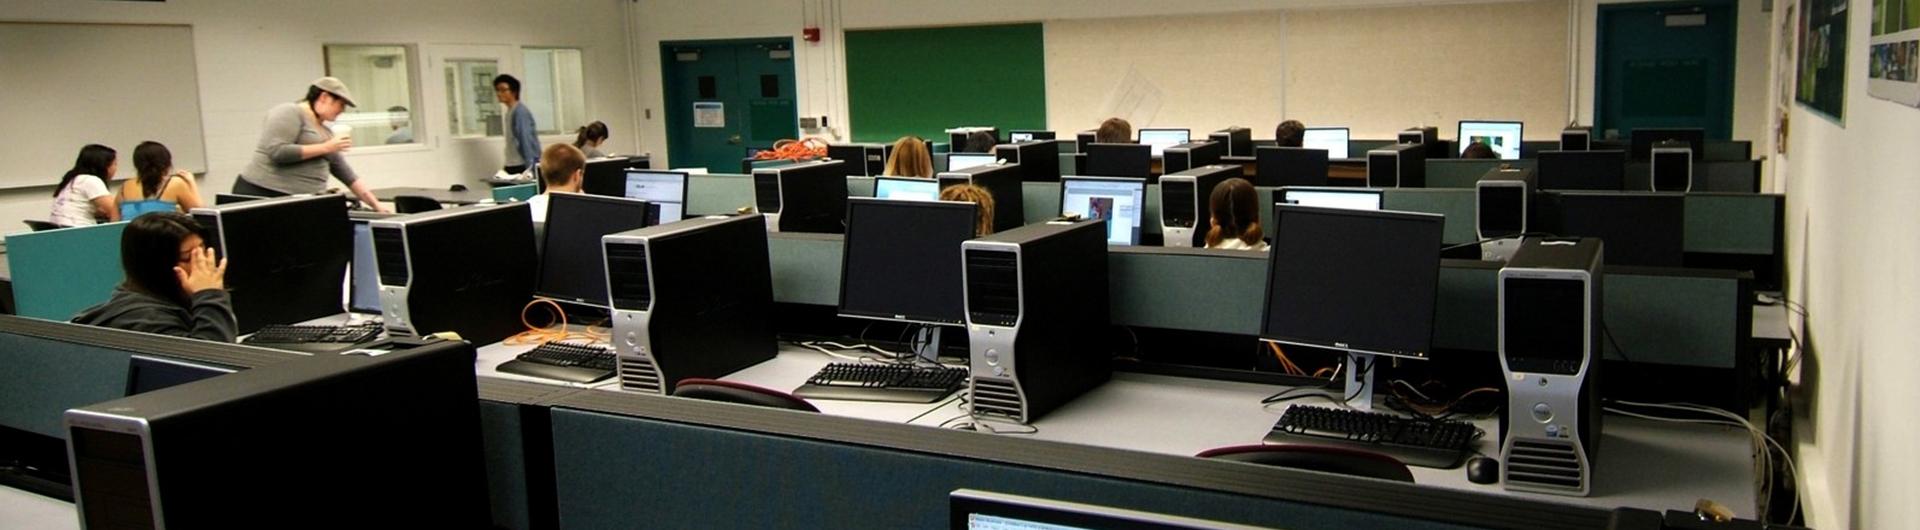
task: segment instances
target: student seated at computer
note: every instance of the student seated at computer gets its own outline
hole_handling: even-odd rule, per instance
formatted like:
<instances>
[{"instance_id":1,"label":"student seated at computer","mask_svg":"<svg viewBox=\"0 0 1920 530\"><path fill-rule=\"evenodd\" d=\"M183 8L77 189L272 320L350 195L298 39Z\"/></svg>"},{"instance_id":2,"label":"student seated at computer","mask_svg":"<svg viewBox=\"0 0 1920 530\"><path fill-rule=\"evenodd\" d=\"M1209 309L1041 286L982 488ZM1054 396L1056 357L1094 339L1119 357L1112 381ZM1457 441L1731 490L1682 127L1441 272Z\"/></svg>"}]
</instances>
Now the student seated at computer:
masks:
<instances>
[{"instance_id":1,"label":"student seated at computer","mask_svg":"<svg viewBox=\"0 0 1920 530\"><path fill-rule=\"evenodd\" d=\"M585 157L589 159L603 158L607 156L599 147L610 137L609 127L601 121L595 121L578 129L576 139L573 145L584 153Z\"/></svg>"},{"instance_id":2,"label":"student seated at computer","mask_svg":"<svg viewBox=\"0 0 1920 530\"><path fill-rule=\"evenodd\" d=\"M54 198L48 222L61 227L88 226L94 225L101 221L114 222L120 219L114 195L108 191L106 183L117 172L117 151L104 145L90 144L81 149L72 168L64 174L55 189Z\"/></svg>"},{"instance_id":3,"label":"student seated at computer","mask_svg":"<svg viewBox=\"0 0 1920 530\"><path fill-rule=\"evenodd\" d=\"M1466 159L1501 159L1500 155L1488 144L1484 142L1473 142L1462 151L1461 158Z\"/></svg>"},{"instance_id":4,"label":"student seated at computer","mask_svg":"<svg viewBox=\"0 0 1920 530\"><path fill-rule=\"evenodd\" d=\"M1116 117L1105 120L1096 130L1095 143L1107 143L1126 144L1135 143L1132 127L1128 121Z\"/></svg>"},{"instance_id":5,"label":"student seated at computer","mask_svg":"<svg viewBox=\"0 0 1920 530\"><path fill-rule=\"evenodd\" d=\"M133 160L138 176L123 184L117 196L121 217L129 219L148 213L170 211L186 212L203 204L193 176L189 173L174 167L170 151L160 143L148 141L138 145L134 151Z\"/></svg>"},{"instance_id":6,"label":"student seated at computer","mask_svg":"<svg viewBox=\"0 0 1920 530\"><path fill-rule=\"evenodd\" d=\"M958 184L942 190L938 196L939 200L946 201L971 202L977 205L976 237L991 235L993 231L993 223L995 211L994 199L987 190L974 184Z\"/></svg>"},{"instance_id":7,"label":"student seated at computer","mask_svg":"<svg viewBox=\"0 0 1920 530\"><path fill-rule=\"evenodd\" d=\"M1295 120L1285 120L1277 125L1275 130L1276 146L1281 147L1290 147L1297 148L1302 147L1306 128L1302 122Z\"/></svg>"},{"instance_id":8,"label":"student seated at computer","mask_svg":"<svg viewBox=\"0 0 1920 530\"><path fill-rule=\"evenodd\" d=\"M998 143L994 133L981 130L977 130L969 133L966 137L965 146L959 152L974 153L992 153L995 146Z\"/></svg>"},{"instance_id":9,"label":"student seated at computer","mask_svg":"<svg viewBox=\"0 0 1920 530\"><path fill-rule=\"evenodd\" d=\"M1221 182L1212 191L1209 202L1212 227L1206 236L1207 249L1267 251L1269 246L1263 239L1263 230L1259 221L1258 192L1249 181L1236 177Z\"/></svg>"},{"instance_id":10,"label":"student seated at computer","mask_svg":"<svg viewBox=\"0 0 1920 530\"><path fill-rule=\"evenodd\" d=\"M925 141L909 134L899 139L894 143L884 169L884 176L927 178L932 178L936 175L933 170L932 159Z\"/></svg>"},{"instance_id":11,"label":"student seated at computer","mask_svg":"<svg viewBox=\"0 0 1920 530\"><path fill-rule=\"evenodd\" d=\"M549 145L544 149L539 164L539 169L546 186L545 191L527 200L532 220L537 223L545 223L550 193L581 193L584 177L584 171L586 156L581 150L572 145L562 143Z\"/></svg>"},{"instance_id":12,"label":"student seated at computer","mask_svg":"<svg viewBox=\"0 0 1920 530\"><path fill-rule=\"evenodd\" d=\"M238 326L228 293L224 289L225 258L216 259L213 249L204 244L203 227L190 216L177 212L156 212L134 219L122 232L121 260L125 278L106 302L84 310L72 319L73 323L230 343L236 339Z\"/></svg>"}]
</instances>

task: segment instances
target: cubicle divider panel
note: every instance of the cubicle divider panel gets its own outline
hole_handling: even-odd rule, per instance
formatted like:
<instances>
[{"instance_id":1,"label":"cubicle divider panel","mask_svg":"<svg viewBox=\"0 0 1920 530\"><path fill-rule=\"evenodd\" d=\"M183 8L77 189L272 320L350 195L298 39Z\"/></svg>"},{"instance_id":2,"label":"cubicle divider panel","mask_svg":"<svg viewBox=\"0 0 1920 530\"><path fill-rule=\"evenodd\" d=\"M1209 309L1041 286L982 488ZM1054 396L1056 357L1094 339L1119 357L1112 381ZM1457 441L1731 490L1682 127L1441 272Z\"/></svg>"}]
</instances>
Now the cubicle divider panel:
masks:
<instances>
[{"instance_id":1,"label":"cubicle divider panel","mask_svg":"<svg viewBox=\"0 0 1920 530\"><path fill-rule=\"evenodd\" d=\"M1638 363L1728 369L1736 368L1738 357L1743 354L1744 336L1750 328L1751 307L1742 296L1746 274L1723 271L1679 271L1669 274L1648 271L1643 273L1610 273L1606 275L1603 324L1614 340L1603 341L1605 358Z\"/></svg>"},{"instance_id":2,"label":"cubicle divider panel","mask_svg":"<svg viewBox=\"0 0 1920 530\"><path fill-rule=\"evenodd\" d=\"M1062 212L1060 195L1062 184L1058 182L1022 182L1023 219L1025 224L1032 224L1044 222L1058 218Z\"/></svg>"},{"instance_id":3,"label":"cubicle divider panel","mask_svg":"<svg viewBox=\"0 0 1920 530\"><path fill-rule=\"evenodd\" d=\"M684 208L688 215L719 215L735 213L739 208L755 206L753 183L751 175L727 174L708 174L704 175L688 175L687 203Z\"/></svg>"},{"instance_id":4,"label":"cubicle divider panel","mask_svg":"<svg viewBox=\"0 0 1920 530\"><path fill-rule=\"evenodd\" d=\"M1703 147L1703 160L1710 161L1747 161L1752 160L1752 142L1744 140L1727 141L1723 140L1707 140Z\"/></svg>"},{"instance_id":5,"label":"cubicle divider panel","mask_svg":"<svg viewBox=\"0 0 1920 530\"><path fill-rule=\"evenodd\" d=\"M119 222L92 226L13 234L6 237L6 252L18 315L49 320L65 321L89 306L106 301L123 278L120 262L120 237L127 223Z\"/></svg>"},{"instance_id":6,"label":"cubicle divider panel","mask_svg":"<svg viewBox=\"0 0 1920 530\"><path fill-rule=\"evenodd\" d=\"M1488 172L1503 166L1511 166L1515 168L1532 169L1537 167L1537 159L1524 158L1515 160L1481 159L1430 159L1426 161L1426 188L1472 189L1476 187L1478 180Z\"/></svg>"},{"instance_id":7,"label":"cubicle divider panel","mask_svg":"<svg viewBox=\"0 0 1920 530\"><path fill-rule=\"evenodd\" d=\"M0 333L0 365L6 366L8 374L0 381L0 417L0 424L61 439L67 437L61 423L65 410L119 398L125 395L130 352L9 333Z\"/></svg>"},{"instance_id":8,"label":"cubicle divider panel","mask_svg":"<svg viewBox=\"0 0 1920 530\"><path fill-rule=\"evenodd\" d=\"M1470 521L1487 526L1531 525L1604 526L1606 511L1341 476L1062 443L685 400L598 392L580 396L611 407L569 400L553 411L554 446L568 449L555 455L561 526L568 528L772 528L941 528L946 526L948 492L968 488L1245 524L1279 527L1368 528L1463 528L1434 520ZM685 413L608 413L624 401L662 409L687 409ZM1513 511L1488 510L1494 504Z\"/></svg>"},{"instance_id":9,"label":"cubicle divider panel","mask_svg":"<svg viewBox=\"0 0 1920 530\"><path fill-rule=\"evenodd\" d=\"M863 176L852 176L846 178L847 182L847 192L849 197L871 197L875 195L875 190L876 182L874 178Z\"/></svg>"},{"instance_id":10,"label":"cubicle divider panel","mask_svg":"<svg viewBox=\"0 0 1920 530\"><path fill-rule=\"evenodd\" d=\"M1382 209L1440 214L1445 216L1443 236L1443 244L1454 245L1472 243L1478 240L1475 225L1475 219L1477 206L1475 189L1390 188L1385 191L1382 201Z\"/></svg>"},{"instance_id":11,"label":"cubicle divider panel","mask_svg":"<svg viewBox=\"0 0 1920 530\"><path fill-rule=\"evenodd\" d=\"M480 377L478 381L479 407L492 522L501 527L519 530L556 528L552 439L549 404L583 390L543 384Z\"/></svg>"},{"instance_id":12,"label":"cubicle divider panel","mask_svg":"<svg viewBox=\"0 0 1920 530\"><path fill-rule=\"evenodd\" d=\"M1078 151L1074 152L1063 152L1058 155L1060 171L1062 175L1078 175ZM1064 150L1068 147L1064 145L1060 148Z\"/></svg>"},{"instance_id":13,"label":"cubicle divider panel","mask_svg":"<svg viewBox=\"0 0 1920 530\"><path fill-rule=\"evenodd\" d=\"M1384 148L1396 144L1397 140L1374 140L1352 139L1349 142L1349 147L1351 158L1364 160L1366 151Z\"/></svg>"},{"instance_id":14,"label":"cubicle divider panel","mask_svg":"<svg viewBox=\"0 0 1920 530\"><path fill-rule=\"evenodd\" d=\"M1497 323L1497 276L1502 264L1495 262L1456 260L1443 260L1437 287L1432 341L1434 348L1491 352L1497 351L1498 330Z\"/></svg>"},{"instance_id":15,"label":"cubicle divider panel","mask_svg":"<svg viewBox=\"0 0 1920 530\"><path fill-rule=\"evenodd\" d=\"M832 306L837 306L843 261L844 236L833 234L790 233L769 234L768 240L774 301L778 302Z\"/></svg>"},{"instance_id":16,"label":"cubicle divider panel","mask_svg":"<svg viewBox=\"0 0 1920 530\"><path fill-rule=\"evenodd\" d=\"M1693 164L1692 192L1758 193L1760 180L1760 162L1756 160L1738 161L1700 161ZM1651 165L1644 161L1633 161L1626 164L1625 186L1628 191L1650 191Z\"/></svg>"},{"instance_id":17,"label":"cubicle divider panel","mask_svg":"<svg viewBox=\"0 0 1920 530\"><path fill-rule=\"evenodd\" d=\"M1762 255L1774 255L1781 251L1778 247L1784 227L1780 217L1784 204L1784 196L1774 194L1711 193L1692 193L1687 195L1685 202L1684 248L1686 252Z\"/></svg>"},{"instance_id":18,"label":"cubicle divider panel","mask_svg":"<svg viewBox=\"0 0 1920 530\"><path fill-rule=\"evenodd\" d=\"M1196 249L1123 249L1115 247L1109 254L1111 321L1121 325L1257 336L1261 324L1267 268L1266 253Z\"/></svg>"},{"instance_id":19,"label":"cubicle divider panel","mask_svg":"<svg viewBox=\"0 0 1920 530\"><path fill-rule=\"evenodd\" d=\"M492 199L497 203L503 203L515 201L525 201L538 194L538 185L532 183L507 186L500 186L492 189Z\"/></svg>"}]
</instances>

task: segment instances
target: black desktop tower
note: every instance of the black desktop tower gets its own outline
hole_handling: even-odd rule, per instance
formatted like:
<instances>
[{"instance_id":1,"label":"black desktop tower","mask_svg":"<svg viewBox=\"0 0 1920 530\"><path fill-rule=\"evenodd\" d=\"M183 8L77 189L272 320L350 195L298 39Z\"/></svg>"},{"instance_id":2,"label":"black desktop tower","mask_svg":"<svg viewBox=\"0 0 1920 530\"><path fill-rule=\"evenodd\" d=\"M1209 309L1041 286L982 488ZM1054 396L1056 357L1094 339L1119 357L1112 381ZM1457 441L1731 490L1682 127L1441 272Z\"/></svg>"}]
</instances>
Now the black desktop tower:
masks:
<instances>
[{"instance_id":1,"label":"black desktop tower","mask_svg":"<svg viewBox=\"0 0 1920 530\"><path fill-rule=\"evenodd\" d=\"M1229 128L1209 133L1208 140L1226 146L1222 156L1232 156L1239 157L1254 156L1254 147L1251 131L1244 127L1229 127Z\"/></svg>"},{"instance_id":2,"label":"black desktop tower","mask_svg":"<svg viewBox=\"0 0 1920 530\"><path fill-rule=\"evenodd\" d=\"M262 199L193 209L191 215L204 227L206 243L231 262L225 280L241 334L251 333L266 325L294 324L343 313L339 286L351 261L352 229L345 203L338 195L319 195Z\"/></svg>"},{"instance_id":3,"label":"black desktop tower","mask_svg":"<svg viewBox=\"0 0 1920 530\"><path fill-rule=\"evenodd\" d=\"M995 148L996 159L1003 163L1021 165L1024 180L1028 182L1059 182L1061 175L1059 160L1059 142L1051 139L1045 139L1013 144L1000 145Z\"/></svg>"},{"instance_id":4,"label":"black desktop tower","mask_svg":"<svg viewBox=\"0 0 1920 530\"><path fill-rule=\"evenodd\" d=\"M847 176L879 176L884 174L886 162L891 155L893 148L892 144L862 143L864 144L834 144L828 146L828 158L844 162L842 168Z\"/></svg>"},{"instance_id":5,"label":"black desktop tower","mask_svg":"<svg viewBox=\"0 0 1920 530\"><path fill-rule=\"evenodd\" d=\"M1583 496L1591 492L1602 425L1598 386L1603 327L1603 244L1594 238L1526 239L1498 275L1498 348L1509 400L1506 414L1501 416L1503 480L1506 489Z\"/></svg>"},{"instance_id":6,"label":"black desktop tower","mask_svg":"<svg viewBox=\"0 0 1920 530\"><path fill-rule=\"evenodd\" d=\"M1160 200L1160 219L1164 247L1204 248L1206 235L1211 229L1210 194L1221 181L1241 176L1242 168L1236 164L1205 166L1163 176L1159 182Z\"/></svg>"},{"instance_id":7,"label":"black desktop tower","mask_svg":"<svg viewBox=\"0 0 1920 530\"><path fill-rule=\"evenodd\" d=\"M1588 126L1576 126L1565 129L1561 134L1560 151L1584 151L1592 149L1592 128Z\"/></svg>"},{"instance_id":8,"label":"black desktop tower","mask_svg":"<svg viewBox=\"0 0 1920 530\"><path fill-rule=\"evenodd\" d=\"M1499 167L1489 171L1476 183L1476 207L1475 224L1477 235L1481 240L1482 261L1507 261L1520 246L1520 235L1526 233L1529 227L1529 217L1532 213L1531 203L1536 189L1535 171L1530 168Z\"/></svg>"},{"instance_id":9,"label":"black desktop tower","mask_svg":"<svg viewBox=\"0 0 1920 530\"><path fill-rule=\"evenodd\" d=\"M1650 191L1663 192L1690 192L1693 182L1693 165L1694 155L1691 146L1683 142L1668 141L1656 144L1650 150Z\"/></svg>"},{"instance_id":10,"label":"black desktop tower","mask_svg":"<svg viewBox=\"0 0 1920 530\"><path fill-rule=\"evenodd\" d=\"M1425 146L1426 159L1444 159L1452 157L1451 149L1448 143L1439 139L1437 127L1413 127L1397 134L1397 144L1417 144Z\"/></svg>"},{"instance_id":11,"label":"black desktop tower","mask_svg":"<svg viewBox=\"0 0 1920 530\"><path fill-rule=\"evenodd\" d=\"M617 372L622 390L655 394L671 394L677 382L689 378L717 378L773 358L778 350L773 328L773 302L767 236L759 214L730 217L697 219L603 236L609 292L613 310L613 341L618 359Z\"/></svg>"},{"instance_id":12,"label":"black desktop tower","mask_svg":"<svg viewBox=\"0 0 1920 530\"><path fill-rule=\"evenodd\" d=\"M1420 188L1425 187L1425 163L1428 157L1427 148L1421 144L1406 144L1402 143L1372 150L1367 152L1367 186L1375 188Z\"/></svg>"},{"instance_id":13,"label":"black desktop tower","mask_svg":"<svg viewBox=\"0 0 1920 530\"><path fill-rule=\"evenodd\" d=\"M1172 174L1200 167L1217 164L1225 153L1226 143L1215 141L1189 143L1170 147L1164 149L1162 174Z\"/></svg>"},{"instance_id":14,"label":"black desktop tower","mask_svg":"<svg viewBox=\"0 0 1920 530\"><path fill-rule=\"evenodd\" d=\"M1092 342L1109 328L1107 229L1103 220L1040 223L962 243L971 368L969 413L975 416L991 416L1027 424L1111 378L1111 356Z\"/></svg>"},{"instance_id":15,"label":"black desktop tower","mask_svg":"<svg viewBox=\"0 0 1920 530\"><path fill-rule=\"evenodd\" d=\"M456 341L440 341L376 356L323 355L295 359L69 410L64 415L77 512L87 528L484 528L491 525L472 345Z\"/></svg>"},{"instance_id":16,"label":"black desktop tower","mask_svg":"<svg viewBox=\"0 0 1920 530\"><path fill-rule=\"evenodd\" d=\"M389 332L400 335L419 335L451 331L476 344L492 344L525 329L520 314L531 298L538 268L532 224L527 203L514 203L456 208L369 221L378 271L383 320Z\"/></svg>"},{"instance_id":17,"label":"black desktop tower","mask_svg":"<svg viewBox=\"0 0 1920 530\"><path fill-rule=\"evenodd\" d=\"M1011 230L1025 225L1023 190L1024 169L1018 164L974 166L957 171L943 172L935 175L941 189L963 182L970 183L985 189L993 198L995 203L993 225L996 232Z\"/></svg>"},{"instance_id":18,"label":"black desktop tower","mask_svg":"<svg viewBox=\"0 0 1920 530\"><path fill-rule=\"evenodd\" d=\"M764 216L766 230L779 232L843 233L847 193L843 162L830 160L796 164L772 168L755 169L752 173L756 210Z\"/></svg>"}]
</instances>

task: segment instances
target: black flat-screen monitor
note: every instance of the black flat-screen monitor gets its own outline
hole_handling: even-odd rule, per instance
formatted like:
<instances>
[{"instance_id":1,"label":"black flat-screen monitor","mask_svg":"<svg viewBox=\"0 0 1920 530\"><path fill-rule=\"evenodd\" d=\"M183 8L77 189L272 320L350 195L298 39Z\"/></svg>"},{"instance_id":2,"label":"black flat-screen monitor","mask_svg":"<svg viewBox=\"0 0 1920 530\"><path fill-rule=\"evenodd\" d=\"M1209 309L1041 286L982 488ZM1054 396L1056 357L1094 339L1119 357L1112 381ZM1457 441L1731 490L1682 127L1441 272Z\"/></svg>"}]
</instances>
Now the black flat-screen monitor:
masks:
<instances>
[{"instance_id":1,"label":"black flat-screen monitor","mask_svg":"<svg viewBox=\"0 0 1920 530\"><path fill-rule=\"evenodd\" d=\"M602 308L609 306L604 258L601 253L601 236L650 226L649 218L655 206L643 200L581 194L551 193L535 295L569 303Z\"/></svg>"},{"instance_id":2,"label":"black flat-screen monitor","mask_svg":"<svg viewBox=\"0 0 1920 530\"><path fill-rule=\"evenodd\" d=\"M1301 148L1326 150L1330 159L1346 159L1350 158L1351 133L1349 128L1341 127L1320 127L1304 129Z\"/></svg>"},{"instance_id":3,"label":"black flat-screen monitor","mask_svg":"<svg viewBox=\"0 0 1920 530\"><path fill-rule=\"evenodd\" d=\"M1139 144L1116 144L1094 143L1082 147L1087 156L1085 167L1079 168L1082 175L1095 176L1151 178L1152 155L1150 146Z\"/></svg>"},{"instance_id":4,"label":"black flat-screen monitor","mask_svg":"<svg viewBox=\"0 0 1920 530\"><path fill-rule=\"evenodd\" d=\"M1647 160L1651 158L1651 150L1653 146L1666 141L1676 141L1686 143L1692 150L1694 162L1701 161L1705 154L1705 130L1698 128L1639 128L1631 130L1629 155L1636 160Z\"/></svg>"},{"instance_id":5,"label":"black flat-screen monitor","mask_svg":"<svg viewBox=\"0 0 1920 530\"><path fill-rule=\"evenodd\" d=\"M644 200L659 207L658 223L662 224L674 222L684 219L689 177L686 172L674 171L628 170L625 174L624 186L621 193L613 196Z\"/></svg>"},{"instance_id":6,"label":"black flat-screen monitor","mask_svg":"<svg viewBox=\"0 0 1920 530\"><path fill-rule=\"evenodd\" d=\"M1013 143L1020 143L1038 140L1052 140L1056 139L1056 133L1053 131L1035 130L1010 130L1008 142Z\"/></svg>"},{"instance_id":7,"label":"black flat-screen monitor","mask_svg":"<svg viewBox=\"0 0 1920 530\"><path fill-rule=\"evenodd\" d=\"M949 530L1258 530L1257 527L1100 506L962 489L950 493Z\"/></svg>"},{"instance_id":8,"label":"black flat-screen monitor","mask_svg":"<svg viewBox=\"0 0 1920 530\"><path fill-rule=\"evenodd\" d=\"M1484 121L1462 120L1458 124L1454 155L1458 156L1474 143L1486 143L1502 160L1516 160L1521 158L1521 147L1523 136L1523 123L1516 121Z\"/></svg>"},{"instance_id":9,"label":"black flat-screen monitor","mask_svg":"<svg viewBox=\"0 0 1920 530\"><path fill-rule=\"evenodd\" d=\"M224 278L241 334L249 334L271 324L295 324L341 313L341 289L352 254L353 232L345 204L336 194L265 199L193 209L192 215L211 236L205 242L230 261Z\"/></svg>"},{"instance_id":10,"label":"black flat-screen monitor","mask_svg":"<svg viewBox=\"0 0 1920 530\"><path fill-rule=\"evenodd\" d=\"M1131 247L1139 244L1145 205L1145 180L1137 178L1095 177L1063 177L1061 191L1061 209L1063 214L1077 215L1084 219L1106 219L1109 231L1108 244Z\"/></svg>"},{"instance_id":11,"label":"black flat-screen monitor","mask_svg":"<svg viewBox=\"0 0 1920 530\"><path fill-rule=\"evenodd\" d=\"M1329 182L1330 153L1321 149L1281 147L1258 147L1256 151L1256 173L1253 184L1266 187L1295 186L1327 186Z\"/></svg>"},{"instance_id":12,"label":"black flat-screen monitor","mask_svg":"<svg viewBox=\"0 0 1920 530\"><path fill-rule=\"evenodd\" d=\"M955 326L964 324L961 243L974 237L977 224L976 204L962 202L916 201L849 198L838 314L842 316Z\"/></svg>"},{"instance_id":13,"label":"black flat-screen monitor","mask_svg":"<svg viewBox=\"0 0 1920 530\"><path fill-rule=\"evenodd\" d=\"M1626 152L1615 150L1592 150L1588 151L1543 151L1538 153L1537 172L1536 176L1538 188L1542 190L1580 190L1617 191L1625 189Z\"/></svg>"},{"instance_id":14,"label":"black flat-screen monitor","mask_svg":"<svg viewBox=\"0 0 1920 530\"><path fill-rule=\"evenodd\" d=\"M1330 187L1301 187L1289 186L1280 189L1277 198L1277 202L1305 206L1365 210L1382 210L1384 190L1376 188Z\"/></svg>"},{"instance_id":15,"label":"black flat-screen monitor","mask_svg":"<svg viewBox=\"0 0 1920 530\"><path fill-rule=\"evenodd\" d=\"M1433 214L1324 208L1278 204L1272 217L1275 227L1270 253L1261 337L1278 342L1361 353L1416 358L1428 358L1431 346L1444 216Z\"/></svg>"},{"instance_id":16,"label":"black flat-screen monitor","mask_svg":"<svg viewBox=\"0 0 1920 530\"><path fill-rule=\"evenodd\" d=\"M604 196L622 196L625 189L626 158L603 158L588 160L583 170L582 185L581 191L585 193Z\"/></svg>"},{"instance_id":17,"label":"black flat-screen monitor","mask_svg":"<svg viewBox=\"0 0 1920 530\"><path fill-rule=\"evenodd\" d=\"M1159 157L1163 155L1166 148L1191 142L1191 129L1179 128L1143 128L1138 131L1138 143L1148 145L1151 149L1150 154L1154 157Z\"/></svg>"},{"instance_id":18,"label":"black flat-screen monitor","mask_svg":"<svg viewBox=\"0 0 1920 530\"><path fill-rule=\"evenodd\" d=\"M885 199L913 200L928 201L938 200L939 192L939 183L936 179L905 177L875 177L874 198Z\"/></svg>"},{"instance_id":19,"label":"black flat-screen monitor","mask_svg":"<svg viewBox=\"0 0 1920 530\"><path fill-rule=\"evenodd\" d=\"M236 368L183 361L163 357L140 355L136 354L129 357L125 396L131 396L236 372Z\"/></svg>"},{"instance_id":20,"label":"black flat-screen monitor","mask_svg":"<svg viewBox=\"0 0 1920 530\"><path fill-rule=\"evenodd\" d=\"M1620 192L1566 192L1554 194L1545 194L1542 215L1548 216L1546 230L1560 237L1594 237L1604 241L1604 262L1608 265L1660 267L1682 267L1684 262L1684 239L1685 195L1680 193Z\"/></svg>"}]
</instances>

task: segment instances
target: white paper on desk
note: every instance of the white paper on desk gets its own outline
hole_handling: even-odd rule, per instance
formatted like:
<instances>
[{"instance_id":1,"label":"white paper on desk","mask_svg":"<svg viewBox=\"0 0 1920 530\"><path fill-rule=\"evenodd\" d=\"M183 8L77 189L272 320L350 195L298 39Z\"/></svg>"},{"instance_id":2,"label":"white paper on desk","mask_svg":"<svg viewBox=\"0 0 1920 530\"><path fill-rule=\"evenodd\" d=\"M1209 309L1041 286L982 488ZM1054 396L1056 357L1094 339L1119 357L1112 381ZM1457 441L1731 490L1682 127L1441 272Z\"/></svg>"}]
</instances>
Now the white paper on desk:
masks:
<instances>
[{"instance_id":1,"label":"white paper on desk","mask_svg":"<svg viewBox=\"0 0 1920 530\"><path fill-rule=\"evenodd\" d=\"M1102 108L1106 116L1123 118L1136 127L1152 124L1164 102L1164 92L1130 64L1126 72L1109 93Z\"/></svg>"}]
</instances>

